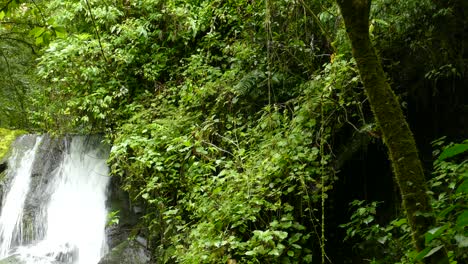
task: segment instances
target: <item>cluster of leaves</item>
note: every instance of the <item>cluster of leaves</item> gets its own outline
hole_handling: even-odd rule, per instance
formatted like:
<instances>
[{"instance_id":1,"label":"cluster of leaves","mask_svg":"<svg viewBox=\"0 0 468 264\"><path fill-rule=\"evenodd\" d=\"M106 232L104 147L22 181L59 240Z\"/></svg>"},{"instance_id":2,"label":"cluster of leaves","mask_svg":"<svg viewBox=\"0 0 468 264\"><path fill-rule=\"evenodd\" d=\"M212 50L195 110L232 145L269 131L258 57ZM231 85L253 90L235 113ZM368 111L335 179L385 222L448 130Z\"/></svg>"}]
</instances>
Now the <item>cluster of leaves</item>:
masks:
<instances>
[{"instance_id":1,"label":"cluster of leaves","mask_svg":"<svg viewBox=\"0 0 468 264\"><path fill-rule=\"evenodd\" d=\"M410 230L405 218L398 218L385 225L377 224L376 217L378 202L366 203L366 201L355 201L351 204L356 210L353 214L350 222L342 225L346 230L347 235L345 239L353 241L366 241L356 243L356 250L360 251L363 257L369 256L374 263L403 263L418 262L439 250L447 250L450 258L450 263L465 263L468 259L466 251L468 244L468 161L466 157L468 150L467 140L463 143L444 145L443 139L434 142L434 146L438 148L442 147L442 151L438 149L433 153L439 156L434 163L434 169L433 177L429 182L432 198L432 202L438 225L426 232L425 239L426 249L420 252L415 252L411 246Z\"/></svg>"},{"instance_id":2,"label":"cluster of leaves","mask_svg":"<svg viewBox=\"0 0 468 264\"><path fill-rule=\"evenodd\" d=\"M332 130L350 122L346 108L358 105L353 89L358 83L353 63L337 57L321 74L311 78L331 56L326 38L315 24L323 22L308 17L326 7L313 2L281 1L269 2L267 8L259 1L137 1L125 2L90 1L50 1L44 11L53 17L61 36L50 40L39 60L38 74L47 85L33 96L33 105L38 108L32 119L41 129L56 132L106 132L113 145L109 161L113 175L121 177L124 190L128 191L133 202L145 208L140 227L149 239L150 247L160 261L191 263L209 263L225 261L230 258L247 262L311 262L320 250L319 201L324 198L332 178L328 176L330 148L323 147L325 141L331 138ZM33 34L39 44L44 29L34 28ZM335 122L335 116L341 116L341 121Z\"/></svg>"},{"instance_id":3,"label":"cluster of leaves","mask_svg":"<svg viewBox=\"0 0 468 264\"><path fill-rule=\"evenodd\" d=\"M279 259L293 263L300 261L310 262L320 247L318 237L320 233L318 215L320 211L321 190L329 187L323 185L321 160L325 161L329 158L320 156L320 139L318 139L320 115L315 113L322 107L328 107L327 114L335 110L334 103L325 103L317 99L324 89L323 84L316 81L303 88L308 92L297 102L289 102L284 105L268 106L251 116L245 116L240 112L220 112L211 116L202 116L193 109L158 107L142 111L122 126L114 141L110 159L113 173L122 177L124 189L139 203L146 207L145 226L160 259L185 263L206 263L226 261L230 258L250 263L274 262ZM191 102L201 99L193 95ZM230 106L235 108L239 101Z\"/></svg>"},{"instance_id":4,"label":"cluster of leaves","mask_svg":"<svg viewBox=\"0 0 468 264\"><path fill-rule=\"evenodd\" d=\"M35 16L32 16L32 11L25 6L19 10L17 4L13 3L4 6L2 1L0 7L0 100L0 126L5 127L20 127L24 128L28 126L28 122L27 113L31 110L29 107L29 92L34 86L32 78L35 54L35 48L32 42L32 38L28 36L28 33L36 22Z\"/></svg>"},{"instance_id":5,"label":"cluster of leaves","mask_svg":"<svg viewBox=\"0 0 468 264\"><path fill-rule=\"evenodd\" d=\"M258 110L267 102L283 101L297 94L297 83L304 80L326 60L326 56L314 55L327 52L326 41L320 38L321 32L314 28L307 14L302 13L305 7L295 1L276 1L269 4L267 12L262 2L240 1L152 1L146 0L132 3L108 1L83 1L79 2L53 1L49 2L47 12L52 14L54 22L63 26L53 28L55 32L68 31L67 38L53 40L41 57L39 65L39 75L50 84L35 97L35 106L48 106L33 118L42 129L69 131L78 128L82 131L100 131L111 128L132 115L134 110L127 108L132 102L151 97L165 89L173 89L184 103L195 108L207 103L204 96L199 102L190 100L197 98L196 93L202 93L208 97L229 89L257 103L253 106ZM307 10L324 8L313 3ZM43 29L37 28L34 35L39 38ZM221 77L225 82L216 82Z\"/></svg>"}]
</instances>

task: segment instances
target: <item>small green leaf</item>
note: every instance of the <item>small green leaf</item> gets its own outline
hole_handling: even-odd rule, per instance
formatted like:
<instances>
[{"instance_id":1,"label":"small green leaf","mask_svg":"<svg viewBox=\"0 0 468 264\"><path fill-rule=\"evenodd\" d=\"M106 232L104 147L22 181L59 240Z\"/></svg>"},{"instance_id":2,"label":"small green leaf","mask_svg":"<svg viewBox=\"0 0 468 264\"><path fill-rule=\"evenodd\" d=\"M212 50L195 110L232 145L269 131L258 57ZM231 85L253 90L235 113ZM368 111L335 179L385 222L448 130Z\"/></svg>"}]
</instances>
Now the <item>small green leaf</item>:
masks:
<instances>
[{"instance_id":1,"label":"small green leaf","mask_svg":"<svg viewBox=\"0 0 468 264\"><path fill-rule=\"evenodd\" d=\"M46 29L43 27L36 27L32 29L29 33L30 36L34 36L36 38L42 35L43 33Z\"/></svg>"},{"instance_id":2,"label":"small green leaf","mask_svg":"<svg viewBox=\"0 0 468 264\"><path fill-rule=\"evenodd\" d=\"M399 227L402 225L407 223L407 220L405 218L401 218L403 219L399 219L398 221L392 223L394 226Z\"/></svg>"},{"instance_id":3,"label":"small green leaf","mask_svg":"<svg viewBox=\"0 0 468 264\"><path fill-rule=\"evenodd\" d=\"M51 25L55 24L55 19L53 18L49 18L47 21L48 24Z\"/></svg>"},{"instance_id":4,"label":"small green leaf","mask_svg":"<svg viewBox=\"0 0 468 264\"><path fill-rule=\"evenodd\" d=\"M244 253L246 254L244 255L251 256L256 254L255 251L248 251Z\"/></svg>"},{"instance_id":5,"label":"small green leaf","mask_svg":"<svg viewBox=\"0 0 468 264\"><path fill-rule=\"evenodd\" d=\"M428 253L431 249L430 248L426 248L424 249L420 252L419 253L415 252L415 254L417 254L414 259L415 262L421 261Z\"/></svg>"},{"instance_id":6,"label":"small green leaf","mask_svg":"<svg viewBox=\"0 0 468 264\"><path fill-rule=\"evenodd\" d=\"M43 43L44 41L42 37L38 37L37 39L36 37L35 44L38 45L39 45Z\"/></svg>"},{"instance_id":7,"label":"small green leaf","mask_svg":"<svg viewBox=\"0 0 468 264\"><path fill-rule=\"evenodd\" d=\"M375 218L371 215L370 215L362 221L366 224L367 224L371 223L374 219Z\"/></svg>"},{"instance_id":8,"label":"small green leaf","mask_svg":"<svg viewBox=\"0 0 468 264\"><path fill-rule=\"evenodd\" d=\"M288 239L288 242L291 244L296 242L299 241L300 237L301 239L302 234L300 233L295 233L293 236Z\"/></svg>"},{"instance_id":9,"label":"small green leaf","mask_svg":"<svg viewBox=\"0 0 468 264\"><path fill-rule=\"evenodd\" d=\"M455 205L451 205L451 206L445 209L439 213L439 217L443 217L441 218L445 217L445 216L456 208L458 207Z\"/></svg>"},{"instance_id":10,"label":"small green leaf","mask_svg":"<svg viewBox=\"0 0 468 264\"><path fill-rule=\"evenodd\" d=\"M271 250L268 254L268 255L279 256L281 255L281 250L277 248L275 248Z\"/></svg>"},{"instance_id":11,"label":"small green leaf","mask_svg":"<svg viewBox=\"0 0 468 264\"><path fill-rule=\"evenodd\" d=\"M67 32L65 28L60 26L56 26L58 27L54 27L53 29L55 33L58 38L65 38L67 36Z\"/></svg>"},{"instance_id":12,"label":"small green leaf","mask_svg":"<svg viewBox=\"0 0 468 264\"><path fill-rule=\"evenodd\" d=\"M421 261L424 258L426 258L432 255L438 251L442 248L443 248L443 245L439 245L439 246L432 248L428 247L423 250L417 254L414 260L417 262Z\"/></svg>"},{"instance_id":13,"label":"small green leaf","mask_svg":"<svg viewBox=\"0 0 468 264\"><path fill-rule=\"evenodd\" d=\"M443 248L443 245L441 245L439 246L434 248L427 253L424 257L425 258L426 258L432 255L438 251L442 248Z\"/></svg>"},{"instance_id":14,"label":"small green leaf","mask_svg":"<svg viewBox=\"0 0 468 264\"><path fill-rule=\"evenodd\" d=\"M382 244L385 244L388 238L387 236L383 236L383 237L378 238L377 241Z\"/></svg>"}]
</instances>

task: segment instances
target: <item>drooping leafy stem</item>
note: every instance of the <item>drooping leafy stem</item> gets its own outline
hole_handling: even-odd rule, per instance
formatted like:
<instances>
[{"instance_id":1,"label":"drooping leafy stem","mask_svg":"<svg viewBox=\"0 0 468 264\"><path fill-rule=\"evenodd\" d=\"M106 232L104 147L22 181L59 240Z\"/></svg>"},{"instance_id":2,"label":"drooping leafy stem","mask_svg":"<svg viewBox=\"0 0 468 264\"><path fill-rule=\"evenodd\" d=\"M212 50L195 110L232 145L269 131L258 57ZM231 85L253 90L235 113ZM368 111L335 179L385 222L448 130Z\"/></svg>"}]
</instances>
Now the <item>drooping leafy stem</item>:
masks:
<instances>
[{"instance_id":1,"label":"drooping leafy stem","mask_svg":"<svg viewBox=\"0 0 468 264\"><path fill-rule=\"evenodd\" d=\"M325 135L324 131L325 127L324 110L324 102L323 93L322 93L320 105L320 128L319 132L320 138L320 164L321 196L321 252L321 258L322 262L320 263L325 263L326 250L325 245L326 241L325 232L325 202L326 196L325 198L326 193L325 184L326 184L325 157L324 147L325 141Z\"/></svg>"},{"instance_id":2,"label":"drooping leafy stem","mask_svg":"<svg viewBox=\"0 0 468 264\"><path fill-rule=\"evenodd\" d=\"M93 11L90 5L88 0L85 0L86 5L88 9L88 11L92 21L94 30L99 44L100 50L104 60L107 61L108 61L106 55L105 55L101 40L101 38L98 27L97 28L95 17L94 19Z\"/></svg>"},{"instance_id":3,"label":"drooping leafy stem","mask_svg":"<svg viewBox=\"0 0 468 264\"><path fill-rule=\"evenodd\" d=\"M268 104L271 105L271 56L272 34L271 27L270 0L265 0L265 30L266 38L265 38L267 50L267 55L266 53L267 59L267 79L268 99Z\"/></svg>"}]
</instances>

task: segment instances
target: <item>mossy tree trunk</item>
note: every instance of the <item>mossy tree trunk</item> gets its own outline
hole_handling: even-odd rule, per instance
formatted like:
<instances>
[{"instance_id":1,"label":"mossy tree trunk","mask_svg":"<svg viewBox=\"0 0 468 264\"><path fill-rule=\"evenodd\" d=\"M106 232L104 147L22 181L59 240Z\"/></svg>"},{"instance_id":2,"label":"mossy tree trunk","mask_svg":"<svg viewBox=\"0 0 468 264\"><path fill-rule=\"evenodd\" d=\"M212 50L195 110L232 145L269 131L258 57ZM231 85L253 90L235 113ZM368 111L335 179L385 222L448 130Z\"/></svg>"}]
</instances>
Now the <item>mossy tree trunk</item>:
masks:
<instances>
[{"instance_id":1,"label":"mossy tree trunk","mask_svg":"<svg viewBox=\"0 0 468 264\"><path fill-rule=\"evenodd\" d=\"M419 251L424 250L424 234L435 222L427 190L425 178L413 136L395 95L387 81L382 66L370 40L369 31L369 17L371 0L337 0L345 23L346 29L352 45L352 52L357 64L359 71L370 105L381 131L384 142L387 146L395 177L401 193L403 204L412 232L412 237L415 247ZM426 258L427 263L448 263L445 251L440 250L434 254Z\"/></svg>"}]
</instances>

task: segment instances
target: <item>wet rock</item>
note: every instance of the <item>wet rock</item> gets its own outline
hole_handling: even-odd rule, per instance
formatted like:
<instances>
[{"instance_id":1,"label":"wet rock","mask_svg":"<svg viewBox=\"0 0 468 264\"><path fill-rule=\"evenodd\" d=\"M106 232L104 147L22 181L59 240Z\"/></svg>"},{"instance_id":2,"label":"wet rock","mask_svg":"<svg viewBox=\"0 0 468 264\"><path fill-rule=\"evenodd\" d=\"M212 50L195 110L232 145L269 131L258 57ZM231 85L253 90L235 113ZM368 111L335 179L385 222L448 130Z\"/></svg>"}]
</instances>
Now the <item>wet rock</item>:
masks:
<instances>
[{"instance_id":1,"label":"wet rock","mask_svg":"<svg viewBox=\"0 0 468 264\"><path fill-rule=\"evenodd\" d=\"M0 174L4 173L6 171L7 167L7 162L5 161L1 162L3 161L0 161Z\"/></svg>"},{"instance_id":2,"label":"wet rock","mask_svg":"<svg viewBox=\"0 0 468 264\"><path fill-rule=\"evenodd\" d=\"M129 197L127 193L120 188L121 184L119 178L115 177L111 177L108 192L107 209L108 207L110 212L118 211L118 217L119 219L118 224L116 224L106 227L106 231L107 241L109 248L113 248L118 245L127 240L131 232L137 224L139 215L138 215L133 212Z\"/></svg>"},{"instance_id":3,"label":"wet rock","mask_svg":"<svg viewBox=\"0 0 468 264\"><path fill-rule=\"evenodd\" d=\"M0 260L0 264L26 264L26 263L18 258L18 256L14 255L9 257L8 257L4 259Z\"/></svg>"},{"instance_id":4,"label":"wet rock","mask_svg":"<svg viewBox=\"0 0 468 264\"><path fill-rule=\"evenodd\" d=\"M98 264L152 264L151 260L150 253L144 246L139 243L135 241L129 241L127 240L115 247L98 262Z\"/></svg>"},{"instance_id":5,"label":"wet rock","mask_svg":"<svg viewBox=\"0 0 468 264\"><path fill-rule=\"evenodd\" d=\"M23 243L27 244L35 240L42 239L44 235L45 225L41 219L44 219L44 215L46 211L44 207L50 198L53 191L50 186L51 178L62 161L67 148L67 138L53 138L48 135L44 135L40 146L37 151L36 158L32 167L30 189L27 196L24 207L23 220Z\"/></svg>"},{"instance_id":6,"label":"wet rock","mask_svg":"<svg viewBox=\"0 0 468 264\"><path fill-rule=\"evenodd\" d=\"M72 246L67 243L67 244L61 246L60 251L55 253L51 253L50 256L51 256L55 259L56 263L72 263L75 261L74 260L78 259L78 249L76 246Z\"/></svg>"}]
</instances>

